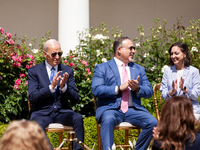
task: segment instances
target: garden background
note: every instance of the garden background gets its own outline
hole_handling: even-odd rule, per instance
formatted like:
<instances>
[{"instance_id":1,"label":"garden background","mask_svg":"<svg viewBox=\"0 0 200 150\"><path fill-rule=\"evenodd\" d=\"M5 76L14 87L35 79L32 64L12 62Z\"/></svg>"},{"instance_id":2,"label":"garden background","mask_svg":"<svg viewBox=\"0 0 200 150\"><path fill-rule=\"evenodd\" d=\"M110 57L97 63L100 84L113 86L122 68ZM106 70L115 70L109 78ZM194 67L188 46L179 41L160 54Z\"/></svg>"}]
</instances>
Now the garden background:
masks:
<instances>
[{"instance_id":1,"label":"garden background","mask_svg":"<svg viewBox=\"0 0 200 150\"><path fill-rule=\"evenodd\" d=\"M36 39L32 39L30 44L26 35L21 39L17 37L17 34L13 35L8 31L4 31L3 27L0 27L0 105L0 123L1 121L0 133L2 133L7 125L11 120L24 118L28 120L27 89L28 84L27 81L28 69L44 60L42 49L43 44L46 40L51 38L51 32L49 31L44 35L46 36L40 38L39 49L33 49ZM62 58L61 63L69 66L74 69L76 85L79 91L80 99L78 104L71 106L74 110L82 114L84 118L85 136L85 142L91 149L95 141L97 144L96 125L94 117L95 113L93 100L93 96L91 92L91 83L95 65L108 61L113 58L113 53L112 44L115 39L123 35L122 31L117 27L109 30L103 22L99 27L86 29L86 30L79 33L79 45L77 45L75 50L71 50L67 56ZM145 67L147 76L152 86L156 83L161 82L164 68L168 65L169 54L167 53L169 47L175 42L180 41L186 43L189 47L192 58L192 65L199 69L200 57L199 53L200 45L199 46L200 38L200 20L194 20L190 21L190 25L186 27L182 25L182 18L177 18L177 20L172 28L167 28L166 25L167 21L163 20L155 19L152 27L145 31L143 26L138 26L138 36L133 39L134 43L136 46L135 62ZM153 97L149 99L142 99L142 104L151 114L155 116L155 111ZM52 143L56 145L57 134L49 134ZM117 136L114 142L123 141L123 136ZM120 132L117 134L124 134Z\"/></svg>"}]
</instances>

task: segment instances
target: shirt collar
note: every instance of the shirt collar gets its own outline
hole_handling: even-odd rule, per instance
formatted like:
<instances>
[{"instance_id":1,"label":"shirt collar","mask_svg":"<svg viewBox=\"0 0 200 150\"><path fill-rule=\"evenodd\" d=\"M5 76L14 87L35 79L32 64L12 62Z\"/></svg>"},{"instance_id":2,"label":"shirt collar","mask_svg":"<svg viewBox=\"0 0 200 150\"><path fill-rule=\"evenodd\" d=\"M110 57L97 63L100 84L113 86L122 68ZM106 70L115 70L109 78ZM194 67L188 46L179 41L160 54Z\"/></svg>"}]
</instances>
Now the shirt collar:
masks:
<instances>
[{"instance_id":1,"label":"shirt collar","mask_svg":"<svg viewBox=\"0 0 200 150\"><path fill-rule=\"evenodd\" d=\"M123 64L123 62L115 57L114 58L114 59L118 67L121 67ZM127 67L127 64L126 65Z\"/></svg>"},{"instance_id":2,"label":"shirt collar","mask_svg":"<svg viewBox=\"0 0 200 150\"><path fill-rule=\"evenodd\" d=\"M49 64L48 63L45 59L45 64L47 68L47 70L51 70L52 66ZM58 69L58 65L54 66L55 70L57 71Z\"/></svg>"}]
</instances>

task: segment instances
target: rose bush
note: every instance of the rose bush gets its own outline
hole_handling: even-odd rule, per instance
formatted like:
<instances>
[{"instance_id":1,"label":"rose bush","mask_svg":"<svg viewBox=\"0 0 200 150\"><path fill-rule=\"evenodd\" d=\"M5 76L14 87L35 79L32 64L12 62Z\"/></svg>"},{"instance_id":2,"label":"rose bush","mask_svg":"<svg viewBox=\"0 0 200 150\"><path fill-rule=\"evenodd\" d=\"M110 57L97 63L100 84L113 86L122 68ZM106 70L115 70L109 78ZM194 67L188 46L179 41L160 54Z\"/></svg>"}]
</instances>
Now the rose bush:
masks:
<instances>
[{"instance_id":1,"label":"rose bush","mask_svg":"<svg viewBox=\"0 0 200 150\"><path fill-rule=\"evenodd\" d=\"M28 69L35 65L35 61L33 56L29 54L28 55L29 48L28 50L26 46L27 38L25 37L21 40L21 44L17 44L20 40L16 35L12 36L11 33L6 33L2 27L0 27L0 82L0 121L3 122L9 122L10 120L23 118L27 118L28 114L27 103L27 84L28 86L27 77L27 73Z\"/></svg>"}]
</instances>

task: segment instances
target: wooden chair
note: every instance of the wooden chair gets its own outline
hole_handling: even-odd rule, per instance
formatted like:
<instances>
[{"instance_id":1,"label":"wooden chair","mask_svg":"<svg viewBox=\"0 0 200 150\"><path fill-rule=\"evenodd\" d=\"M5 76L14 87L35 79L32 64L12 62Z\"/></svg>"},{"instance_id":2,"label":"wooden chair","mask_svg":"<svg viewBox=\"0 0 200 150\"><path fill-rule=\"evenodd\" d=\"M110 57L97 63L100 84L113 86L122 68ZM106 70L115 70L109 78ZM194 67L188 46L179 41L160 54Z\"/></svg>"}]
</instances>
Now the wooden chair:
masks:
<instances>
[{"instance_id":1,"label":"wooden chair","mask_svg":"<svg viewBox=\"0 0 200 150\"><path fill-rule=\"evenodd\" d=\"M114 130L125 130L125 144L123 145L116 145L117 148L121 148L119 147L125 148L125 150L126 150L131 147L128 143L129 137L130 136L135 136L133 135L129 135L129 130L132 129L137 129L138 131L138 135L134 137L138 137L140 133L140 131L141 129L135 126L134 126L127 122L123 122L119 124L120 125L115 126ZM97 126L97 130L98 142L98 150L101 150L102 149L101 142L100 131L101 125L96 122ZM96 98L94 98L94 102L95 110L97 109L97 103Z\"/></svg>"},{"instance_id":2,"label":"wooden chair","mask_svg":"<svg viewBox=\"0 0 200 150\"><path fill-rule=\"evenodd\" d=\"M157 83L159 84L154 84L153 89L154 100L156 111L156 117L159 122L160 118L160 112L158 107L157 94L159 98L160 107L162 107L162 99L161 95L160 90L161 83Z\"/></svg>"},{"instance_id":3,"label":"wooden chair","mask_svg":"<svg viewBox=\"0 0 200 150\"><path fill-rule=\"evenodd\" d=\"M63 132L73 131L73 127L71 126L65 126L59 123L50 123L52 124L48 124L50 125L46 127L45 130L47 132L58 132L59 134L59 139L58 144L60 145L62 143L63 139ZM31 106L29 100L28 101L28 107L29 111L31 110ZM69 148L63 148L65 147L61 148L62 150L66 150ZM54 149L56 149L55 147Z\"/></svg>"}]
</instances>

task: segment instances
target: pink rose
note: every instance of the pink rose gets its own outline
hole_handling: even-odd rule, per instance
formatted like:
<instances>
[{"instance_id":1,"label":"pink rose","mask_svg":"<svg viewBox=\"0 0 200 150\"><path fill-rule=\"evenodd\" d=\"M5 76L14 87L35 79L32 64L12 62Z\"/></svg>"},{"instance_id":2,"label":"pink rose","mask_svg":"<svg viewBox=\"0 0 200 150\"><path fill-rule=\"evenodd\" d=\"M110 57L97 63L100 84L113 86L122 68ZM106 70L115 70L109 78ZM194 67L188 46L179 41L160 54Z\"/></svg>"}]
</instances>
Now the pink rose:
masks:
<instances>
[{"instance_id":1,"label":"pink rose","mask_svg":"<svg viewBox=\"0 0 200 150\"><path fill-rule=\"evenodd\" d=\"M0 28L0 33L3 34L4 32L4 30L1 26Z\"/></svg>"},{"instance_id":2,"label":"pink rose","mask_svg":"<svg viewBox=\"0 0 200 150\"><path fill-rule=\"evenodd\" d=\"M87 66L87 62L84 60L83 59L82 64L85 66Z\"/></svg>"},{"instance_id":3,"label":"pink rose","mask_svg":"<svg viewBox=\"0 0 200 150\"><path fill-rule=\"evenodd\" d=\"M85 71L90 72L90 69L88 68L85 69L87 70Z\"/></svg>"},{"instance_id":4,"label":"pink rose","mask_svg":"<svg viewBox=\"0 0 200 150\"><path fill-rule=\"evenodd\" d=\"M18 90L19 90L19 89L18 85L14 85L14 88Z\"/></svg>"},{"instance_id":5,"label":"pink rose","mask_svg":"<svg viewBox=\"0 0 200 150\"><path fill-rule=\"evenodd\" d=\"M74 56L72 55L68 56L71 58L74 58Z\"/></svg>"},{"instance_id":6,"label":"pink rose","mask_svg":"<svg viewBox=\"0 0 200 150\"><path fill-rule=\"evenodd\" d=\"M34 67L32 66L34 65L30 65L30 68Z\"/></svg>"},{"instance_id":7,"label":"pink rose","mask_svg":"<svg viewBox=\"0 0 200 150\"><path fill-rule=\"evenodd\" d=\"M29 69L30 68L29 65L26 65L26 68Z\"/></svg>"},{"instance_id":8,"label":"pink rose","mask_svg":"<svg viewBox=\"0 0 200 150\"><path fill-rule=\"evenodd\" d=\"M33 61L34 57L34 56L29 54L28 57L32 59Z\"/></svg>"},{"instance_id":9,"label":"pink rose","mask_svg":"<svg viewBox=\"0 0 200 150\"><path fill-rule=\"evenodd\" d=\"M5 41L7 42L7 43L11 45L16 43L11 39Z\"/></svg>"},{"instance_id":10,"label":"pink rose","mask_svg":"<svg viewBox=\"0 0 200 150\"><path fill-rule=\"evenodd\" d=\"M25 77L25 73L20 73L20 78L24 78Z\"/></svg>"},{"instance_id":11,"label":"pink rose","mask_svg":"<svg viewBox=\"0 0 200 150\"><path fill-rule=\"evenodd\" d=\"M20 69L21 66L21 63L16 63L16 67L17 65Z\"/></svg>"},{"instance_id":12,"label":"pink rose","mask_svg":"<svg viewBox=\"0 0 200 150\"><path fill-rule=\"evenodd\" d=\"M28 81L26 81L26 85L28 86Z\"/></svg>"},{"instance_id":13,"label":"pink rose","mask_svg":"<svg viewBox=\"0 0 200 150\"><path fill-rule=\"evenodd\" d=\"M67 64L67 60L62 61Z\"/></svg>"},{"instance_id":14,"label":"pink rose","mask_svg":"<svg viewBox=\"0 0 200 150\"><path fill-rule=\"evenodd\" d=\"M76 64L70 63L69 66L70 67L75 65Z\"/></svg>"},{"instance_id":15,"label":"pink rose","mask_svg":"<svg viewBox=\"0 0 200 150\"><path fill-rule=\"evenodd\" d=\"M20 85L21 84L21 80L19 79L18 78L15 82L16 85Z\"/></svg>"},{"instance_id":16,"label":"pink rose","mask_svg":"<svg viewBox=\"0 0 200 150\"><path fill-rule=\"evenodd\" d=\"M18 58L18 62L21 63L23 61L22 57L19 56Z\"/></svg>"},{"instance_id":17,"label":"pink rose","mask_svg":"<svg viewBox=\"0 0 200 150\"><path fill-rule=\"evenodd\" d=\"M31 62L30 60L29 64L33 64L32 60Z\"/></svg>"},{"instance_id":18,"label":"pink rose","mask_svg":"<svg viewBox=\"0 0 200 150\"><path fill-rule=\"evenodd\" d=\"M20 49L20 45L17 45L17 49Z\"/></svg>"},{"instance_id":19,"label":"pink rose","mask_svg":"<svg viewBox=\"0 0 200 150\"><path fill-rule=\"evenodd\" d=\"M18 61L17 60L16 56L12 56L12 58L14 61Z\"/></svg>"},{"instance_id":20,"label":"pink rose","mask_svg":"<svg viewBox=\"0 0 200 150\"><path fill-rule=\"evenodd\" d=\"M8 37L10 39L12 36L10 32L8 33L6 33L6 37Z\"/></svg>"}]
</instances>

